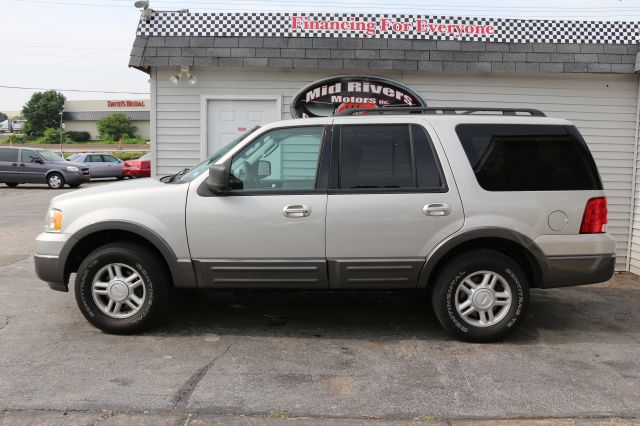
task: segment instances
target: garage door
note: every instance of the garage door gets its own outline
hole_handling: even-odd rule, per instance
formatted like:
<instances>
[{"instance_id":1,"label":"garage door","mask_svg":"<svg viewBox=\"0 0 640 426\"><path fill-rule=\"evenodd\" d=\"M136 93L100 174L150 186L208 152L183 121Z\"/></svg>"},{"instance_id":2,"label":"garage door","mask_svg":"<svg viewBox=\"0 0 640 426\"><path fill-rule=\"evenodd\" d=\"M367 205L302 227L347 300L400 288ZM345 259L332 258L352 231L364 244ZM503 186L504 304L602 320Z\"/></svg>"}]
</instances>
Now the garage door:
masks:
<instances>
[{"instance_id":1,"label":"garage door","mask_svg":"<svg viewBox=\"0 0 640 426\"><path fill-rule=\"evenodd\" d=\"M208 104L207 143L207 156L209 156L244 132L258 125L264 125L280 119L280 113L278 109L278 101L274 100L226 100L210 100Z\"/></svg>"}]
</instances>

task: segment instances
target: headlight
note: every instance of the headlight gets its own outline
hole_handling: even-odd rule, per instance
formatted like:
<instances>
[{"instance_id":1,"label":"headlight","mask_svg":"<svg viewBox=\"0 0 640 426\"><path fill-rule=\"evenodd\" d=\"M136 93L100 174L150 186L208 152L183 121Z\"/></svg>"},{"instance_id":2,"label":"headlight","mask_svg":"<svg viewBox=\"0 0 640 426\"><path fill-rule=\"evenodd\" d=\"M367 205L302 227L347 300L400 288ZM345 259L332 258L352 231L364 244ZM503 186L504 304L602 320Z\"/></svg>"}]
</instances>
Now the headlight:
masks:
<instances>
[{"instance_id":1,"label":"headlight","mask_svg":"<svg viewBox=\"0 0 640 426\"><path fill-rule=\"evenodd\" d=\"M66 169L67 171L72 172L79 172L79 168L74 166L67 166Z\"/></svg>"},{"instance_id":2,"label":"headlight","mask_svg":"<svg viewBox=\"0 0 640 426\"><path fill-rule=\"evenodd\" d=\"M48 210L45 228L45 232L60 232L62 227L62 221L63 215L61 210L53 208L51 208Z\"/></svg>"}]
</instances>

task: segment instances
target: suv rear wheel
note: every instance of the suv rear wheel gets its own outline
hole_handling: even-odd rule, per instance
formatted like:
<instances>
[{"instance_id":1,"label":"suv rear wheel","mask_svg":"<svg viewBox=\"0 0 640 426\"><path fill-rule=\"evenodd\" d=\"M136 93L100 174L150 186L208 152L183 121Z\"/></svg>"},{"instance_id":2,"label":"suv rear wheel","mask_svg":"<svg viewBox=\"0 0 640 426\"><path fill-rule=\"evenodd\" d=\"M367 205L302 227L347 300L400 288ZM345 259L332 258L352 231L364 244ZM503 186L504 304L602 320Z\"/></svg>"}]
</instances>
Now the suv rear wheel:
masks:
<instances>
[{"instance_id":1,"label":"suv rear wheel","mask_svg":"<svg viewBox=\"0 0 640 426\"><path fill-rule=\"evenodd\" d=\"M524 316L529 302L529 288L526 276L520 266L511 258L501 253L490 250L474 250L458 256L447 263L438 275L432 294L432 302L435 313L439 321L448 333L461 340L473 342L489 342L499 340L518 326Z\"/></svg>"},{"instance_id":2,"label":"suv rear wheel","mask_svg":"<svg viewBox=\"0 0 640 426\"><path fill-rule=\"evenodd\" d=\"M8 183L4 183L9 187L14 188L18 186L18 183L6 182Z\"/></svg>"},{"instance_id":3,"label":"suv rear wheel","mask_svg":"<svg viewBox=\"0 0 640 426\"><path fill-rule=\"evenodd\" d=\"M163 263L142 246L130 243L113 243L101 247L92 252L81 264L76 275L75 288L76 301L86 319L98 328L108 333L127 334L139 332L149 327L159 315L166 301L169 285L167 278L168 273Z\"/></svg>"}]
</instances>

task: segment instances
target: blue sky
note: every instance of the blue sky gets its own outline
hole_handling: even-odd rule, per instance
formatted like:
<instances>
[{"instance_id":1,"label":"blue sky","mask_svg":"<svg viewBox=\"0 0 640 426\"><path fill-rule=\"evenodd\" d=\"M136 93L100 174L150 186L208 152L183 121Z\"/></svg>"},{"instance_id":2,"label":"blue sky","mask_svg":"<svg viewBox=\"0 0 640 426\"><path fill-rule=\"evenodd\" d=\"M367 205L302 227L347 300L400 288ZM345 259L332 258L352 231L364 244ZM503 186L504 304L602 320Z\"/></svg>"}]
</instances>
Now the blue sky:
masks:
<instances>
[{"instance_id":1,"label":"blue sky","mask_svg":"<svg viewBox=\"0 0 640 426\"><path fill-rule=\"evenodd\" d=\"M149 92L148 75L127 67L129 53L139 16L132 0L0 0L0 85L49 88L133 92ZM554 18L589 20L640 20L640 0L540 0L533 2L502 0L488 0L481 2L470 0L431 0L427 1L399 0L388 2L353 0L347 3L337 0L314 1L286 0L199 0L150 0L151 7L158 10L173 10L185 8L198 12L233 11L359 12L381 12L412 13L463 16ZM0 111L18 111L34 91L0 88ZM63 92L68 99L135 99L146 95Z\"/></svg>"}]
</instances>

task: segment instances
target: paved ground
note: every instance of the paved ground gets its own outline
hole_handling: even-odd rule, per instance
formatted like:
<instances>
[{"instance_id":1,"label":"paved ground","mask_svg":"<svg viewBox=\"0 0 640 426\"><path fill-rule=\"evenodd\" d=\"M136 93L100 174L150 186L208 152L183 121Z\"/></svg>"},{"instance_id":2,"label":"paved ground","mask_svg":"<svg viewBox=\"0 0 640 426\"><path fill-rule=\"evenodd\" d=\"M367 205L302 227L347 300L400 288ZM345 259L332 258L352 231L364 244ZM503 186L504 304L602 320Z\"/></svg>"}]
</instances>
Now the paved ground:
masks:
<instances>
[{"instance_id":1,"label":"paved ground","mask_svg":"<svg viewBox=\"0 0 640 426\"><path fill-rule=\"evenodd\" d=\"M0 185L0 424L29 423L96 423L201 424L211 422L262 424L288 417L308 417L300 423L353 422L379 418L386 423L477 419L518 418L528 425L535 419L553 418L553 424L575 424L609 422L627 425L640 415L640 280L626 273L603 285L533 292L531 309L525 324L515 336L500 344L480 345L455 342L442 332L423 297L412 293L378 294L253 293L235 294L201 292L181 294L174 300L175 312L161 325L145 335L124 337L105 335L88 324L78 310L71 293L53 292L34 275L32 254L33 240L43 226L45 210L52 196L64 192L25 186L13 190Z\"/></svg>"}]
</instances>

